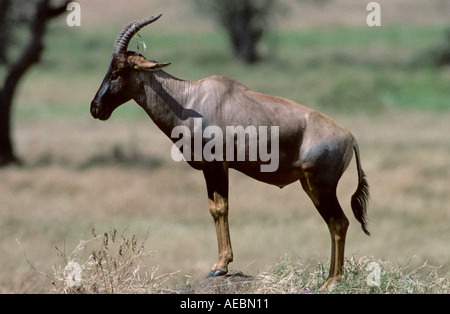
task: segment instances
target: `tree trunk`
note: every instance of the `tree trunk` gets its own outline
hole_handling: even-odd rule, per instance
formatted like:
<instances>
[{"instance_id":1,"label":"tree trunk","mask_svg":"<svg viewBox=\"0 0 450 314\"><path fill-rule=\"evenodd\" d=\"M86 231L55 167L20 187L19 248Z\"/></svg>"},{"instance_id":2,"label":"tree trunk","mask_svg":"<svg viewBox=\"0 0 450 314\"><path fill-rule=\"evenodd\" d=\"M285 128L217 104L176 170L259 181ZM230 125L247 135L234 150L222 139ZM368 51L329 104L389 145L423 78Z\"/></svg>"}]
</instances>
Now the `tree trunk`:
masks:
<instances>
[{"instance_id":1,"label":"tree trunk","mask_svg":"<svg viewBox=\"0 0 450 314\"><path fill-rule=\"evenodd\" d=\"M228 7L229 12L224 14L223 23L230 37L233 48L234 55L248 64L255 63L259 58L257 51L257 44L260 40L263 34L263 30L259 23L256 23L255 20L262 18L261 14L251 1L243 1L245 2L240 2L234 7Z\"/></svg>"},{"instance_id":2,"label":"tree trunk","mask_svg":"<svg viewBox=\"0 0 450 314\"><path fill-rule=\"evenodd\" d=\"M7 13L10 7L10 0L0 0L0 64L6 63L7 59L6 58L6 50L8 38L8 33L5 31L7 22L6 23L7 17Z\"/></svg>"},{"instance_id":3,"label":"tree trunk","mask_svg":"<svg viewBox=\"0 0 450 314\"><path fill-rule=\"evenodd\" d=\"M35 0L34 14L28 22L32 36L30 41L18 55L17 59L10 63L7 69L5 78L3 83L0 87L0 167L13 163L19 163L19 159L15 155L13 147L13 142L11 136L11 114L13 101L16 88L19 82L28 69L34 64L39 62L40 56L43 49L43 39L46 29L47 22L52 18L64 12L68 1L60 4L59 6L51 7L49 0ZM7 27L14 27L14 25L4 25Z\"/></svg>"},{"instance_id":4,"label":"tree trunk","mask_svg":"<svg viewBox=\"0 0 450 314\"><path fill-rule=\"evenodd\" d=\"M230 35L234 53L236 57L250 64L258 61L258 56L256 46L260 38L260 34L255 34L259 31L252 28L251 23L251 10L245 10L234 15L233 19L230 23L228 30Z\"/></svg>"},{"instance_id":5,"label":"tree trunk","mask_svg":"<svg viewBox=\"0 0 450 314\"><path fill-rule=\"evenodd\" d=\"M0 167L4 166L9 164L18 163L19 161L14 152L11 137L11 125L10 121L11 111L11 101L4 91L0 91Z\"/></svg>"}]
</instances>

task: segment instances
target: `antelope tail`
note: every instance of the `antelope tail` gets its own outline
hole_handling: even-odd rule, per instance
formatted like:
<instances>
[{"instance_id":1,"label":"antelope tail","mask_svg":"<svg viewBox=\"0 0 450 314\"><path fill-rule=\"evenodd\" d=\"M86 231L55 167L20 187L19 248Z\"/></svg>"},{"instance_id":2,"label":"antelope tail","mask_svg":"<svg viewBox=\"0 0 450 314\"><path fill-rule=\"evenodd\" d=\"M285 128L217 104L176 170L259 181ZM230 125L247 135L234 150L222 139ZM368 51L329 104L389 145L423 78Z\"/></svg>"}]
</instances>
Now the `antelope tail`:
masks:
<instances>
[{"instance_id":1,"label":"antelope tail","mask_svg":"<svg viewBox=\"0 0 450 314\"><path fill-rule=\"evenodd\" d=\"M366 234L370 236L370 234L367 228L367 206L370 195L369 194L369 187L366 176L361 166L360 159L359 148L357 143L355 139L353 139L353 148L355 153L356 161L358 176L358 184L357 189L352 196L351 200L351 204L352 210L356 219L360 222L362 229Z\"/></svg>"}]
</instances>

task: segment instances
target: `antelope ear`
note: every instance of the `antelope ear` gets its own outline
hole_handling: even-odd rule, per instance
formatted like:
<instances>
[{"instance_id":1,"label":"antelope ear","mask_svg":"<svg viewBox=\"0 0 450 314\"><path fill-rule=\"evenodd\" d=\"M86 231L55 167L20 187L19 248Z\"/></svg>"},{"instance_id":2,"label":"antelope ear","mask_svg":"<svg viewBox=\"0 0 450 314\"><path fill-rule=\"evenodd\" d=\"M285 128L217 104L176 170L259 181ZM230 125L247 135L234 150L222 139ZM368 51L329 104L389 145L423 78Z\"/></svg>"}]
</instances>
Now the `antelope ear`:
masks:
<instances>
[{"instance_id":1,"label":"antelope ear","mask_svg":"<svg viewBox=\"0 0 450 314\"><path fill-rule=\"evenodd\" d=\"M134 62L133 67L135 69L140 70L151 71L155 71L163 68L171 64L172 63L162 63L154 61L149 61L145 59L143 61L142 59L138 61L140 62Z\"/></svg>"},{"instance_id":2,"label":"antelope ear","mask_svg":"<svg viewBox=\"0 0 450 314\"><path fill-rule=\"evenodd\" d=\"M149 61L144 64L140 66L140 68L141 70L154 71L161 69L170 65L172 63L168 62L155 62Z\"/></svg>"}]
</instances>

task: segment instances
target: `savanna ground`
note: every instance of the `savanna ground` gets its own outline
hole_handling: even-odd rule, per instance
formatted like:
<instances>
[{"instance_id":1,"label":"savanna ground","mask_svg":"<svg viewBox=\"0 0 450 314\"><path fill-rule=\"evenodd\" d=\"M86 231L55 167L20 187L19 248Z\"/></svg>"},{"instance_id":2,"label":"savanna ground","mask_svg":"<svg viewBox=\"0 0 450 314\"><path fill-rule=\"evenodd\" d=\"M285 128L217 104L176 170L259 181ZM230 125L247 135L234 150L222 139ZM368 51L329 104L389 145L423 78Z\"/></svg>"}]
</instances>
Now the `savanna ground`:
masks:
<instances>
[{"instance_id":1,"label":"savanna ground","mask_svg":"<svg viewBox=\"0 0 450 314\"><path fill-rule=\"evenodd\" d=\"M351 222L347 239L347 284L342 292L363 292L352 288L365 281L367 264L372 261L380 263L385 290L369 292L426 292L449 293L450 249L450 184L450 68L433 66L434 49L444 43L450 7L446 1L379 1L382 8L382 27L370 28L366 25L366 1L335 1L323 6L283 1L283 12L277 16L274 30L266 36L261 48L266 59L256 66L246 66L231 57L225 35L204 15L198 14L191 2L134 1L132 7L122 1L79 1L82 7L82 27L69 29L63 18L52 25L42 63L31 71L21 86L14 111L14 139L24 166L0 169L0 292L65 292L63 268L73 259L86 269L95 264L92 252L112 259L106 265L123 265L118 281L101 279L117 287L84 286L84 292L159 292L201 282L216 258L217 250L214 226L208 211L203 175L183 163L175 163L170 156L171 144L137 105L130 103L119 108L108 122L103 123L90 118L89 104L106 71L113 43L120 28L129 20L163 12L163 18L140 34L150 48L143 54L152 59L172 62L167 72L184 79L196 80L215 73L230 76L259 91L290 98L327 114L352 131L360 145L363 166L368 176L372 194L369 211L371 237L365 236L351 213L349 202L357 182L354 160L341 180L338 191L341 203ZM230 177L230 227L235 259L229 269L259 278L261 285L253 286L251 292L295 292L316 291L325 278L330 247L328 229L298 183L281 190L252 180L231 170ZM156 289L139 289L131 284L140 270L148 285ZM407 285L423 277L420 289ZM136 40L131 40L130 49L136 47ZM105 245L105 232L110 240ZM360 271L361 277L351 277ZM130 262L140 266L139 271Z\"/></svg>"}]
</instances>

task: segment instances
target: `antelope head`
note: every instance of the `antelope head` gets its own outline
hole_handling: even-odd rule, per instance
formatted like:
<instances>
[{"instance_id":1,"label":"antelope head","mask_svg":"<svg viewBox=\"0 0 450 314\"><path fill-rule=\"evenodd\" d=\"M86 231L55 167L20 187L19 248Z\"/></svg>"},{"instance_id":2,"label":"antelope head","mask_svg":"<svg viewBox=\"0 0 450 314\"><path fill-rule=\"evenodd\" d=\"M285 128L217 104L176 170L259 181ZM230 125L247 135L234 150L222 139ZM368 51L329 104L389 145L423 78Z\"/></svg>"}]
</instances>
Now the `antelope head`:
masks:
<instances>
[{"instance_id":1,"label":"antelope head","mask_svg":"<svg viewBox=\"0 0 450 314\"><path fill-rule=\"evenodd\" d=\"M127 50L128 45L132 37L141 29L147 25L152 23L161 17L161 13L160 15L146 19L131 22L122 29L115 42L113 52L108 70L101 85L92 101L90 110L93 117L102 120L107 120L111 115L114 110L122 104L132 99L134 95L133 93L135 82L132 78L138 71L156 71L170 64L171 63L161 63L148 60L139 53Z\"/></svg>"}]
</instances>

